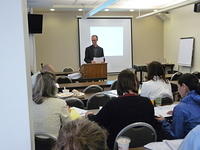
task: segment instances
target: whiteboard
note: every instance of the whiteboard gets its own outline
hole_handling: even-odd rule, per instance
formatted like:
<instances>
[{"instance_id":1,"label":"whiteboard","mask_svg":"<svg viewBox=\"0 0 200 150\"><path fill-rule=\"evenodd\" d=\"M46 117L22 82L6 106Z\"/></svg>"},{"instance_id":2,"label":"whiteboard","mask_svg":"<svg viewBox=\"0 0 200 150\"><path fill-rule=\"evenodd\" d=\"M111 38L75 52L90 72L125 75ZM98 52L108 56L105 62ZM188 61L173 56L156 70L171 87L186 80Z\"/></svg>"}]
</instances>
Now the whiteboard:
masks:
<instances>
[{"instance_id":1,"label":"whiteboard","mask_svg":"<svg viewBox=\"0 0 200 150\"><path fill-rule=\"evenodd\" d=\"M180 41L179 50L178 61L178 65L183 66L191 67L192 61L193 50L194 38L190 37L191 38L181 38Z\"/></svg>"}]
</instances>

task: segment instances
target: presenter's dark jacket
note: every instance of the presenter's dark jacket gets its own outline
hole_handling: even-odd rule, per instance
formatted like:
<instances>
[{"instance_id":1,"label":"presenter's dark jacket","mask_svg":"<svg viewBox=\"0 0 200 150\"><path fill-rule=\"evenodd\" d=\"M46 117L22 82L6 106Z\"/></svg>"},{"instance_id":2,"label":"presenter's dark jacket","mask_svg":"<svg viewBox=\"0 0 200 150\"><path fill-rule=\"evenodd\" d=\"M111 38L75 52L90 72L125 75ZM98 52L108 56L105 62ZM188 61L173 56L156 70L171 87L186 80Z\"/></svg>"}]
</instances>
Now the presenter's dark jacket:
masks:
<instances>
[{"instance_id":1,"label":"presenter's dark jacket","mask_svg":"<svg viewBox=\"0 0 200 150\"><path fill-rule=\"evenodd\" d=\"M85 56L84 61L87 63L91 63L91 61L92 61L94 57L104 57L104 55L103 48L99 47L100 46L95 47L92 45L88 47L87 47L85 51Z\"/></svg>"},{"instance_id":2,"label":"presenter's dark jacket","mask_svg":"<svg viewBox=\"0 0 200 150\"><path fill-rule=\"evenodd\" d=\"M145 122L151 124L153 127L155 123L154 114L154 108L150 100L147 98L131 94L127 94L129 95L119 97L111 100L100 110L98 114L94 115L88 115L88 118L93 121L97 122L98 124L106 129L107 129L109 135L108 136L108 147L112 150L113 148L115 139L117 135L123 128L132 123L139 122Z\"/></svg>"}]
</instances>

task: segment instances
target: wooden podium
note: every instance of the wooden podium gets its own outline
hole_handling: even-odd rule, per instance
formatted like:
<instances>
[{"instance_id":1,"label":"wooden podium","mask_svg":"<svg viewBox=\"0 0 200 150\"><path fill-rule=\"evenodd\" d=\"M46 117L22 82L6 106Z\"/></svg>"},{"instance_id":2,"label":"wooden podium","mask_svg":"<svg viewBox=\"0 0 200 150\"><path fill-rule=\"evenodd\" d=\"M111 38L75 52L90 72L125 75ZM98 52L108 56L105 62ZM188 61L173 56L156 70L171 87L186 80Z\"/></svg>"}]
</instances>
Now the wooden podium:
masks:
<instances>
[{"instance_id":1,"label":"wooden podium","mask_svg":"<svg viewBox=\"0 0 200 150\"><path fill-rule=\"evenodd\" d=\"M94 64L88 63L89 64L84 64L82 65L80 70L82 77L82 79L93 79L102 80L107 79L107 63L98 63Z\"/></svg>"}]
</instances>

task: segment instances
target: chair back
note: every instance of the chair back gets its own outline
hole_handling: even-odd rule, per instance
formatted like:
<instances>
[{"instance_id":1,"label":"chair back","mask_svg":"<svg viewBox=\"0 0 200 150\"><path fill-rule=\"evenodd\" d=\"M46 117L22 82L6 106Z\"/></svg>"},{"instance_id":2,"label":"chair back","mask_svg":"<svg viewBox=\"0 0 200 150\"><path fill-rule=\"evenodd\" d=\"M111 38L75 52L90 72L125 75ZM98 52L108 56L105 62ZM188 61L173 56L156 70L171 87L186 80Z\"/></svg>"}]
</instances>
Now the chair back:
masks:
<instances>
[{"instance_id":1,"label":"chair back","mask_svg":"<svg viewBox=\"0 0 200 150\"><path fill-rule=\"evenodd\" d=\"M200 79L200 72L197 71L192 73L194 75L199 79Z\"/></svg>"},{"instance_id":2,"label":"chair back","mask_svg":"<svg viewBox=\"0 0 200 150\"><path fill-rule=\"evenodd\" d=\"M93 95L88 99L87 104L87 108L88 110L93 109L99 109L100 106L103 106L111 99L109 95L104 93L97 93Z\"/></svg>"},{"instance_id":3,"label":"chair back","mask_svg":"<svg viewBox=\"0 0 200 150\"><path fill-rule=\"evenodd\" d=\"M164 105L168 105L173 104L173 99L172 99L169 97L165 97L161 99L161 105L163 106Z\"/></svg>"},{"instance_id":4,"label":"chair back","mask_svg":"<svg viewBox=\"0 0 200 150\"><path fill-rule=\"evenodd\" d=\"M157 135L155 130L150 124L142 122L137 122L129 125L122 129L118 134L115 140L114 146L114 150L117 150L118 148L116 140L120 137L123 136L130 138L131 140L129 147L130 148L141 147L151 142L155 142L157 139Z\"/></svg>"},{"instance_id":5,"label":"chair back","mask_svg":"<svg viewBox=\"0 0 200 150\"><path fill-rule=\"evenodd\" d=\"M78 98L72 97L70 98L66 98L65 101L66 102L68 106L72 107L76 107L79 108L84 109L84 105L83 101L82 101Z\"/></svg>"},{"instance_id":6,"label":"chair back","mask_svg":"<svg viewBox=\"0 0 200 150\"><path fill-rule=\"evenodd\" d=\"M173 74L170 80L173 81L179 80L177 79L183 74L181 72L177 72Z\"/></svg>"},{"instance_id":7,"label":"chair back","mask_svg":"<svg viewBox=\"0 0 200 150\"><path fill-rule=\"evenodd\" d=\"M55 136L45 133L35 133L35 150L52 150L52 148L53 148L55 144L57 139L56 138Z\"/></svg>"},{"instance_id":8,"label":"chair back","mask_svg":"<svg viewBox=\"0 0 200 150\"><path fill-rule=\"evenodd\" d=\"M63 72L73 72L73 69L71 68L65 68L64 67Z\"/></svg>"},{"instance_id":9,"label":"chair back","mask_svg":"<svg viewBox=\"0 0 200 150\"><path fill-rule=\"evenodd\" d=\"M84 89L83 92L87 94L89 93L93 93L102 92L103 90L103 88L98 85L90 85Z\"/></svg>"},{"instance_id":10,"label":"chair back","mask_svg":"<svg viewBox=\"0 0 200 150\"><path fill-rule=\"evenodd\" d=\"M57 80L58 85L59 84L68 83L72 83L72 80L66 76L64 77L59 77Z\"/></svg>"},{"instance_id":11,"label":"chair back","mask_svg":"<svg viewBox=\"0 0 200 150\"><path fill-rule=\"evenodd\" d=\"M110 89L112 90L116 90L117 88L117 80L115 80L111 85Z\"/></svg>"}]
</instances>

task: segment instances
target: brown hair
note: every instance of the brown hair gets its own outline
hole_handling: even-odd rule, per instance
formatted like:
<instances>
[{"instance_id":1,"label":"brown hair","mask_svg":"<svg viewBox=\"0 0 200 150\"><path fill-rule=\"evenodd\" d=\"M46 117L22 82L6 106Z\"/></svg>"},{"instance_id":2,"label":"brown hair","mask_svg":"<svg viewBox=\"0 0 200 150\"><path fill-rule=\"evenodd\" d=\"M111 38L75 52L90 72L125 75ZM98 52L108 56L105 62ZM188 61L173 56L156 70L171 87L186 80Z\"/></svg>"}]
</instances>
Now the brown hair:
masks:
<instances>
[{"instance_id":1,"label":"brown hair","mask_svg":"<svg viewBox=\"0 0 200 150\"><path fill-rule=\"evenodd\" d=\"M165 74L164 69L161 63L156 61L154 61L150 63L147 68L148 75L147 78L149 80L155 80L155 77L158 77L166 82L167 82L165 78Z\"/></svg>"},{"instance_id":2,"label":"brown hair","mask_svg":"<svg viewBox=\"0 0 200 150\"><path fill-rule=\"evenodd\" d=\"M107 149L107 145L106 141L107 139L106 132L99 126L97 124L86 119L76 119L78 120L71 121L66 124L60 129L59 134L54 150L105 150Z\"/></svg>"},{"instance_id":3,"label":"brown hair","mask_svg":"<svg viewBox=\"0 0 200 150\"><path fill-rule=\"evenodd\" d=\"M117 87L117 91L118 95L123 95L123 93L128 92L130 91L128 90L130 90L137 93L138 92L139 84L137 77L133 72L128 69L121 71L119 75L118 76Z\"/></svg>"},{"instance_id":4,"label":"brown hair","mask_svg":"<svg viewBox=\"0 0 200 150\"><path fill-rule=\"evenodd\" d=\"M96 37L97 41L98 40L98 36L97 35L93 35L90 37Z\"/></svg>"},{"instance_id":5,"label":"brown hair","mask_svg":"<svg viewBox=\"0 0 200 150\"><path fill-rule=\"evenodd\" d=\"M190 73L186 73L182 75L181 75L178 80L178 84L181 85L184 83L189 89L190 91L195 90L200 96L200 86L199 79L194 75Z\"/></svg>"}]
</instances>

